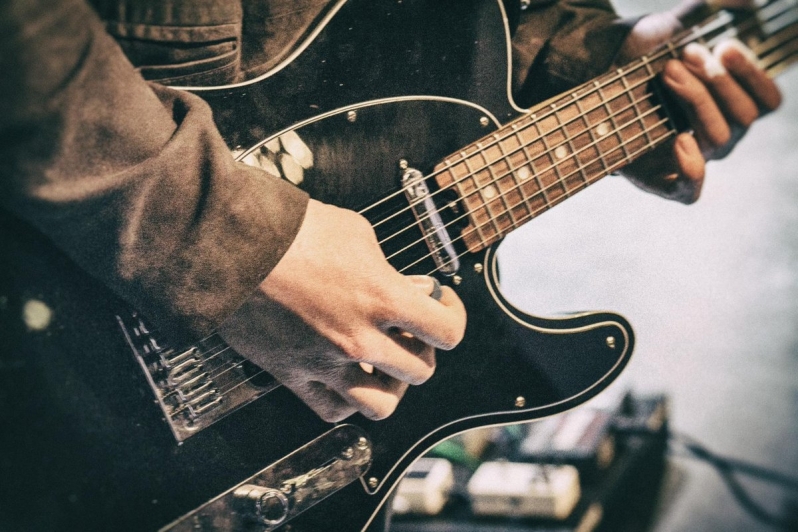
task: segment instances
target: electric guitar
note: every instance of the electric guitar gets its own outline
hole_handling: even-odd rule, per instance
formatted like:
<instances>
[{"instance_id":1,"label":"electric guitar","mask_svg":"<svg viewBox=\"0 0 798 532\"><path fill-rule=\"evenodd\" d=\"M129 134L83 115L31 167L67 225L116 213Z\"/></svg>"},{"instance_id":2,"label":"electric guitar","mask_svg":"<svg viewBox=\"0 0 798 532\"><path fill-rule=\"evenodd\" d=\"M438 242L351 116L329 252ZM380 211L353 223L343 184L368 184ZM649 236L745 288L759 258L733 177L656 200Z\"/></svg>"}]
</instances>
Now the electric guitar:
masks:
<instances>
[{"instance_id":1,"label":"electric guitar","mask_svg":"<svg viewBox=\"0 0 798 532\"><path fill-rule=\"evenodd\" d=\"M509 31L501 0L340 0L329 5L293 52L269 73L236 86L186 88L207 99L227 144L239 159L282 175L322 201L357 210L372 223L388 261L402 273L433 274L456 291L467 307L469 322L463 343L451 352L439 354L437 372L425 385L411 388L392 417L376 423L357 415L338 425L324 423L273 378L238 356L215 334L188 347L173 346L146 318L128 310L29 227L1 212L4 244L1 255L10 272L0 280L0 348L0 528L7 530L221 530L310 532L364 530L374 525L387 498L410 464L439 441L471 428L537 419L575 407L605 389L622 371L633 350L633 332L625 318L608 312L580 313L549 320L527 314L507 302L499 281L496 250L504 235L671 138L682 128L678 111L670 108L655 79L666 61L694 40L712 45L735 36L748 44L773 76L798 58L798 4L793 0L769 1L752 13L718 13L656 51L530 110L520 109L509 96Z\"/></svg>"}]
</instances>

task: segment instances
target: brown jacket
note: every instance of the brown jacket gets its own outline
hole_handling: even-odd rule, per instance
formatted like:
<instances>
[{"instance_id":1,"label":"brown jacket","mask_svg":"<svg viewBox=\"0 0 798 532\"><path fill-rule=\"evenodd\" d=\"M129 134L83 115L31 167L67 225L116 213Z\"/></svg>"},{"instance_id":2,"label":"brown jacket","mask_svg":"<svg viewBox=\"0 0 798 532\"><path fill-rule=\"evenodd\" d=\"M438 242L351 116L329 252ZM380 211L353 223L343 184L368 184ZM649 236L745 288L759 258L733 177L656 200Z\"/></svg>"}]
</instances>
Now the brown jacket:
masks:
<instances>
[{"instance_id":1,"label":"brown jacket","mask_svg":"<svg viewBox=\"0 0 798 532\"><path fill-rule=\"evenodd\" d=\"M234 161L214 125L207 105L197 97L162 85L224 84L259 74L278 62L330 0L94 0L92 9L84 0L5 0L0 7L0 191L1 207L36 228L83 268L164 329L184 338L206 334L235 310L274 267L293 240L302 220L308 196L288 183ZM514 31L514 88L520 104L530 105L606 70L630 27L617 19L607 1L533 0L522 10L510 0L507 4Z\"/></svg>"}]
</instances>

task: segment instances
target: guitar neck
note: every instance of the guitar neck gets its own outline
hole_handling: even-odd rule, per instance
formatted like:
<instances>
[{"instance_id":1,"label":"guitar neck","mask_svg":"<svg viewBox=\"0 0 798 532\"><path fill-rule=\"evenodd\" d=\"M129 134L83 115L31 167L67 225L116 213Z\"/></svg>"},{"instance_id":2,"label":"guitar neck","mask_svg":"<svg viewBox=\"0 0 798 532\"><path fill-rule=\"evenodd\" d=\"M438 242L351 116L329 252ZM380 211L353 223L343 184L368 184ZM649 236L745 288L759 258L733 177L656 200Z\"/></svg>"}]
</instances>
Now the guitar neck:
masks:
<instances>
[{"instance_id":1,"label":"guitar neck","mask_svg":"<svg viewBox=\"0 0 798 532\"><path fill-rule=\"evenodd\" d=\"M684 129L678 110L667 106L668 97L658 87L657 78L668 60L679 57L684 47L693 41L712 47L727 39L736 38L746 43L758 57L762 68L774 77L798 58L798 1L779 0L743 14L720 12L647 55L576 88L572 93L547 102L449 157L436 167L434 174L441 189L455 189L469 213L469 224L463 229L462 238L469 251L476 252L498 241L511 231L595 182L663 144Z\"/></svg>"}]
</instances>

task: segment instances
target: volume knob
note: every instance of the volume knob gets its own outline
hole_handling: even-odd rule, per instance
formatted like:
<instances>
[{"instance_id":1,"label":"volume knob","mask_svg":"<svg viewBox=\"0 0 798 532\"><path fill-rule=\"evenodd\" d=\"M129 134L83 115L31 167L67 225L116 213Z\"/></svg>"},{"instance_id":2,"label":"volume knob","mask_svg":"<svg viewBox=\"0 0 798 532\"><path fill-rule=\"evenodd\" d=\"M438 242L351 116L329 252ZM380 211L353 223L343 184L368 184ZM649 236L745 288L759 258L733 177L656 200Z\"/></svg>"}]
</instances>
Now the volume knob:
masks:
<instances>
[{"instance_id":1,"label":"volume knob","mask_svg":"<svg viewBox=\"0 0 798 532\"><path fill-rule=\"evenodd\" d=\"M282 492L278 490L250 484L238 488L234 493L234 497L240 502L241 510L248 514L262 524L273 526L281 525L287 519L290 509L290 502L287 496Z\"/></svg>"}]
</instances>

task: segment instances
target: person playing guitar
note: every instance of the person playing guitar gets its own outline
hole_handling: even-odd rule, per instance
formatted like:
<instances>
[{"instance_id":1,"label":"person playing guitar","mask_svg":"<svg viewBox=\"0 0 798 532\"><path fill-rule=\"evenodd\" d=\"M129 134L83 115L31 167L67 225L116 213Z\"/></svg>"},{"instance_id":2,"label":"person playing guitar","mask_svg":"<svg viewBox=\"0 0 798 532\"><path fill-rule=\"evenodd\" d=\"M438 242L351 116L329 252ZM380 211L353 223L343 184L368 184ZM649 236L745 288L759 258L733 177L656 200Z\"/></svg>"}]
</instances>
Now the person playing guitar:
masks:
<instances>
[{"instance_id":1,"label":"person playing guitar","mask_svg":"<svg viewBox=\"0 0 798 532\"><path fill-rule=\"evenodd\" d=\"M326 203L265 170L241 163L231 155L249 147L219 133L218 123L229 118L202 101L204 87L231 87L239 92L219 92L221 99L245 94L253 82L289 72L296 57L315 62L310 42L335 40L322 30L339 12L414 9L412 21L437 8L422 2L269 1L193 0L151 1L9 0L0 5L0 86L0 204L6 218L34 230L179 344L189 344L217 330L228 345L272 375L327 422L339 422L357 413L376 421L392 416L409 387L429 381L436 370L436 350L455 349L466 333L466 306L454 285L423 274L406 275L388 261L370 221L358 212ZM703 18L713 8L748 9L746 0L686 1L670 10L631 21L620 20L606 0L583 2L538 0L494 2L471 2L475 19L483 8L501 12L512 35L512 93L519 109L530 107L647 53ZM689 124L681 132L621 169L621 173L642 189L689 205L699 198L707 161L725 156L758 117L779 107L781 92L745 46L732 39L712 49L694 42L665 64L659 80ZM313 103L291 112L281 105L313 83L320 95L346 90L346 80L333 87L311 70L305 78L283 84L261 108L242 111L260 112L283 127L335 110ZM326 60L349 60L350 49L342 45L334 58L319 58L318 73ZM248 122L246 135L262 138L273 132ZM301 161L303 148L283 142L282 149ZM356 111L347 112L349 122L357 120Z\"/></svg>"}]
</instances>

